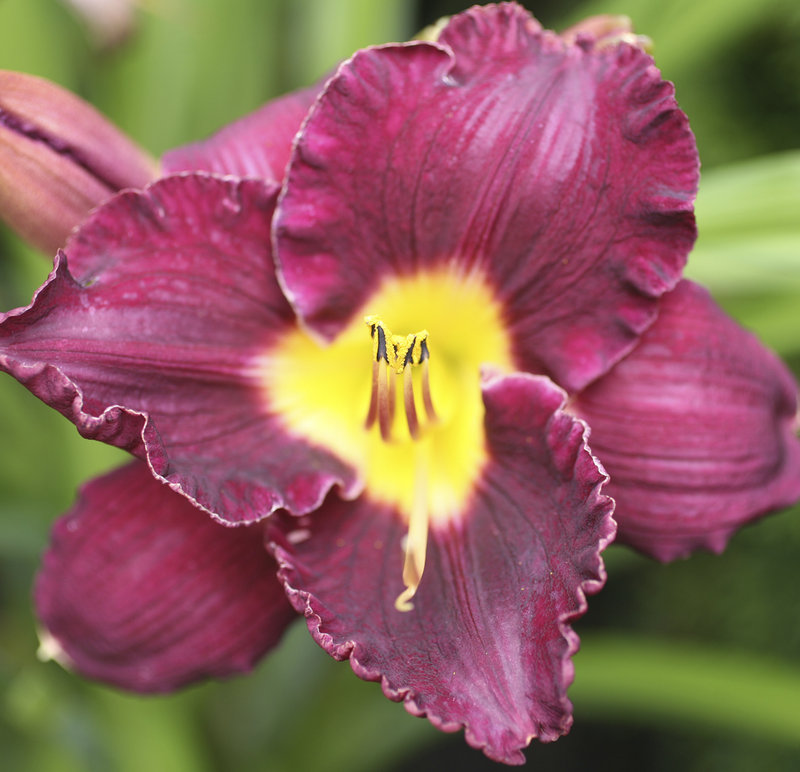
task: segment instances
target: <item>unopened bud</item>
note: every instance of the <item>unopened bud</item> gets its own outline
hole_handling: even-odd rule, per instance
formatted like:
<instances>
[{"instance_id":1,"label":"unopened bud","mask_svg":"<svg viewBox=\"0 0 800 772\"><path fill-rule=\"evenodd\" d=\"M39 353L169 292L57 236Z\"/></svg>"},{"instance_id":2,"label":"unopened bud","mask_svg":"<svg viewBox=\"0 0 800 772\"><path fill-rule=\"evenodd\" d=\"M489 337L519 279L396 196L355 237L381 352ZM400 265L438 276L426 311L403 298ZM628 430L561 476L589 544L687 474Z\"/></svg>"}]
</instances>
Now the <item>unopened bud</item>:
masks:
<instances>
[{"instance_id":1,"label":"unopened bud","mask_svg":"<svg viewBox=\"0 0 800 772\"><path fill-rule=\"evenodd\" d=\"M580 39L592 42L596 48L602 48L624 42L639 48L648 53L652 51L652 41L647 36L637 35L634 31L631 19L623 15L596 15L585 19L563 31L560 36L569 43L574 43Z\"/></svg>"},{"instance_id":2,"label":"unopened bud","mask_svg":"<svg viewBox=\"0 0 800 772\"><path fill-rule=\"evenodd\" d=\"M92 209L118 190L129 187L142 187L159 175L156 162L88 103L53 83L30 75L0 70L0 217L25 239L40 249L52 253L62 246L71 230L81 222Z\"/></svg>"}]
</instances>

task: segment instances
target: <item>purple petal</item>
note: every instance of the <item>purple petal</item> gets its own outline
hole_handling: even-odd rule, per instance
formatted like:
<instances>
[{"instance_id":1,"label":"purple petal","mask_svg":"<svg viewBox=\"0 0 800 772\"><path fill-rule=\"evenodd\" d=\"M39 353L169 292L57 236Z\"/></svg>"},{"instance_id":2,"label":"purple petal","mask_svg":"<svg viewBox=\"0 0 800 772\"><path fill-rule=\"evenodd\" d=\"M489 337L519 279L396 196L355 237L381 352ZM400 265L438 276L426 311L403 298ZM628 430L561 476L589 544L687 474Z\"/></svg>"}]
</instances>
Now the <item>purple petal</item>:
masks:
<instances>
[{"instance_id":1,"label":"purple petal","mask_svg":"<svg viewBox=\"0 0 800 772\"><path fill-rule=\"evenodd\" d=\"M43 649L83 675L138 692L165 692L202 678L223 677L247 671L277 642L294 615L275 576L275 565L264 549L262 526L227 528L215 523L181 497L153 479L145 465L137 461L85 485L74 508L57 522L35 588L36 609L45 628Z\"/></svg>"},{"instance_id":2,"label":"purple petal","mask_svg":"<svg viewBox=\"0 0 800 772\"><path fill-rule=\"evenodd\" d=\"M800 446L796 434L797 386L782 362L722 312L703 288L685 281L663 299L660 315L634 352L574 400L574 410L591 425L591 447L602 460L612 478L606 491L616 499L619 539L665 562L702 547L720 553L734 531L749 521L800 499Z\"/></svg>"},{"instance_id":3,"label":"purple petal","mask_svg":"<svg viewBox=\"0 0 800 772\"><path fill-rule=\"evenodd\" d=\"M168 151L163 157L162 164L166 173L197 170L277 181L283 178L293 140L311 105L321 89L320 84L296 91L271 101L252 113L225 127L208 139Z\"/></svg>"},{"instance_id":4,"label":"purple petal","mask_svg":"<svg viewBox=\"0 0 800 772\"><path fill-rule=\"evenodd\" d=\"M333 338L361 308L384 279L447 266L457 275L483 274L503 306L519 370L548 373L570 390L582 386L604 372L631 348L656 315L658 296L676 284L695 235L692 207L699 172L695 144L684 115L677 109L672 86L662 80L649 55L624 44L597 49L585 41L572 45L540 28L520 7L509 5L476 8L453 19L440 36L441 46L417 43L358 52L328 84L298 137L276 217L277 260L288 297L304 320L320 337Z\"/></svg>"},{"instance_id":5,"label":"purple petal","mask_svg":"<svg viewBox=\"0 0 800 772\"><path fill-rule=\"evenodd\" d=\"M522 749L535 737L552 741L569 729L572 709L565 692L573 677L572 656L579 642L568 623L586 611L585 593L597 591L606 579L599 553L613 536L612 502L599 491L606 478L585 445L584 425L562 411L563 393L541 376L490 377L484 384L487 441L491 459L477 485L469 508L460 519L431 529L425 570L411 612L397 612L393 603L403 588L401 541L407 528L387 506L371 502L367 494L350 503L333 496L304 522L289 518L268 530L290 599L306 617L315 640L337 659L349 659L356 674L367 680L381 680L384 693L447 732L465 727L467 741L497 761L523 763Z\"/></svg>"},{"instance_id":6,"label":"purple petal","mask_svg":"<svg viewBox=\"0 0 800 772\"><path fill-rule=\"evenodd\" d=\"M262 389L265 352L295 327L294 316L278 288L270 258L268 228L277 189L256 181L237 182L199 174L165 178L141 193L126 192L96 211L68 245L71 276L61 255L54 272L28 309L10 313L0 327L0 364L39 397L73 421L84 436L114 444L147 459L154 473L221 519L231 522L253 522L282 506L299 513L315 508L333 483L351 484L351 471L327 453L286 434L279 419L270 410Z\"/></svg>"}]
</instances>

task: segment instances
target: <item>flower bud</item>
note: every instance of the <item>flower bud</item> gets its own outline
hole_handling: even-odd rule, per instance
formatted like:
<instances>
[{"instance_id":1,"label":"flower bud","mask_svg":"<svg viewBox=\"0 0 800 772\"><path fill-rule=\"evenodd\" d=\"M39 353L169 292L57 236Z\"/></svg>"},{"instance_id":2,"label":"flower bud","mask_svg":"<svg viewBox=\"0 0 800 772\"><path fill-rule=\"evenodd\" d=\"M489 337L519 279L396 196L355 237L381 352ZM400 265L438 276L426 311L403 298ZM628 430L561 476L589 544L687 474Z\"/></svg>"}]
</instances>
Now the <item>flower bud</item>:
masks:
<instances>
[{"instance_id":1,"label":"flower bud","mask_svg":"<svg viewBox=\"0 0 800 772\"><path fill-rule=\"evenodd\" d=\"M561 37L569 43L573 43L580 39L592 41L597 49L623 42L627 43L650 53L652 48L652 41L647 36L637 35L634 31L631 19L623 15L605 15L592 16L582 20L561 33Z\"/></svg>"},{"instance_id":2,"label":"flower bud","mask_svg":"<svg viewBox=\"0 0 800 772\"><path fill-rule=\"evenodd\" d=\"M65 4L72 9L88 32L94 44L101 49L110 49L124 42L132 33L136 26L136 0L64 0Z\"/></svg>"},{"instance_id":3,"label":"flower bud","mask_svg":"<svg viewBox=\"0 0 800 772\"><path fill-rule=\"evenodd\" d=\"M53 83L30 75L0 70L0 216L25 239L42 250L53 252L64 243L70 231L84 219L88 212L118 190L128 187L142 187L158 175L157 163L89 104Z\"/></svg>"}]
</instances>

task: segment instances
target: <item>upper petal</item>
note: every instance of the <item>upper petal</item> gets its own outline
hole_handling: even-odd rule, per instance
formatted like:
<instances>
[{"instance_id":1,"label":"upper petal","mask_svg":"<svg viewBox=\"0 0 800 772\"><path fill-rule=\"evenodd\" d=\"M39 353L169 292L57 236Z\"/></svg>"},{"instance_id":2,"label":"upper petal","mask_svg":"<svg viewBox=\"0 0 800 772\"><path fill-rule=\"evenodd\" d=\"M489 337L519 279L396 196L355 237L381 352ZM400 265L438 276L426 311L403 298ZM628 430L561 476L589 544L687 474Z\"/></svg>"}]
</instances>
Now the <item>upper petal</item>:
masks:
<instances>
[{"instance_id":1,"label":"upper petal","mask_svg":"<svg viewBox=\"0 0 800 772\"><path fill-rule=\"evenodd\" d=\"M165 692L202 678L227 676L247 671L278 641L294 614L275 575L276 565L264 548L262 526L227 528L210 520L200 511L152 477L144 464L135 462L85 485L74 508L57 522L36 583L35 596L37 612L44 627L43 650L80 674L138 692Z\"/></svg>"},{"instance_id":2,"label":"upper petal","mask_svg":"<svg viewBox=\"0 0 800 772\"><path fill-rule=\"evenodd\" d=\"M434 266L448 266L466 276L476 270L485 275L504 305L519 370L547 372L568 389L579 388L605 371L630 348L655 315L658 296L676 284L695 234L692 206L699 171L695 144L684 115L677 109L671 85L662 81L649 56L626 44L594 48L589 40L574 45L544 31L517 5L474 8L452 19L437 44L417 43L360 51L331 78L298 137L275 221L278 269L288 298L311 329L325 339L336 336L386 277L407 275Z\"/></svg>"},{"instance_id":3,"label":"upper petal","mask_svg":"<svg viewBox=\"0 0 800 772\"><path fill-rule=\"evenodd\" d=\"M315 508L332 484L350 480L350 471L327 453L288 435L262 396L262 354L295 326L293 314L276 284L267 233L277 189L255 180L239 182L198 174L164 178L142 192L124 193L96 211L67 246L72 276L61 255L54 272L29 308L8 314L0 326L0 366L73 421L84 436L109 442L147 459L154 473L222 520L235 522L259 520L281 505L300 512Z\"/></svg>"},{"instance_id":4,"label":"upper petal","mask_svg":"<svg viewBox=\"0 0 800 772\"><path fill-rule=\"evenodd\" d=\"M162 165L166 173L198 170L278 181L282 180L294 138L311 105L321 89L321 85L315 85L288 94L267 103L259 109L223 128L210 138L171 150L163 155Z\"/></svg>"},{"instance_id":5,"label":"upper petal","mask_svg":"<svg viewBox=\"0 0 800 772\"><path fill-rule=\"evenodd\" d=\"M485 380L486 432L490 460L476 484L470 504L458 518L431 527L426 567L410 612L397 612L394 601L402 587L402 542L406 526L389 506L371 501L366 495L351 503L333 496L305 521L284 520L269 531L290 599L307 618L313 637L337 659L349 658L356 675L369 680L381 680L385 694L448 732L465 726L467 742L499 761L522 763L521 750L535 737L551 741L569 729L572 709L565 692L573 677L571 658L579 643L568 623L586 610L585 593L599 590L605 578L599 552L613 536L612 502L599 491L606 478L585 445L585 426L561 410L564 394L544 378L517 374Z\"/></svg>"},{"instance_id":6,"label":"upper petal","mask_svg":"<svg viewBox=\"0 0 800 772\"><path fill-rule=\"evenodd\" d=\"M591 425L591 445L612 476L607 492L616 499L619 539L665 562L702 547L721 552L732 533L744 524L771 511L790 505L800 497L800 444L797 437L797 386L784 364L719 309L704 289L685 280L663 299L659 318L643 337L638 347L607 375L574 398L573 409Z\"/></svg>"}]
</instances>

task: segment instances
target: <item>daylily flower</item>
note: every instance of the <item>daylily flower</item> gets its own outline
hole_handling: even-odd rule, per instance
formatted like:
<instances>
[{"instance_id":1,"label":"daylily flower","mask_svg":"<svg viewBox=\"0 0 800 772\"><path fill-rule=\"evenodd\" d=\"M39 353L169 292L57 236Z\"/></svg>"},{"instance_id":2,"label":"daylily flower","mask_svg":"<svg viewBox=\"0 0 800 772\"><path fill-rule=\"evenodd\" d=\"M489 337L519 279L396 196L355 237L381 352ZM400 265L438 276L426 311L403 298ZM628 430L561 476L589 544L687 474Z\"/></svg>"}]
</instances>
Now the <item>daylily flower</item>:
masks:
<instances>
[{"instance_id":1,"label":"daylily flower","mask_svg":"<svg viewBox=\"0 0 800 772\"><path fill-rule=\"evenodd\" d=\"M692 206L699 172L694 140L671 90L642 49L590 25L563 38L545 31L518 5L475 8L449 20L436 41L367 48L339 67L305 115L315 90L277 102L204 142L165 156L165 177L141 191L124 191L93 212L58 254L54 271L28 308L9 312L0 325L0 366L75 423L82 435L128 449L140 461L87 485L75 508L57 526L35 593L48 651L81 672L129 688L151 692L247 668L275 642L291 614L286 597L322 648L444 731L464 728L467 741L500 762L521 763L530 739L554 740L570 728L572 707L566 695L578 640L570 625L606 578L600 554L616 531L604 470L587 445L587 419L612 476L622 537L664 560L702 546L719 550L736 526L800 497L800 446L795 435L796 386L781 363L717 309L706 292L679 278L695 234Z\"/></svg>"}]
</instances>

